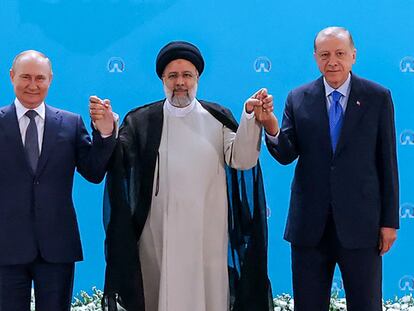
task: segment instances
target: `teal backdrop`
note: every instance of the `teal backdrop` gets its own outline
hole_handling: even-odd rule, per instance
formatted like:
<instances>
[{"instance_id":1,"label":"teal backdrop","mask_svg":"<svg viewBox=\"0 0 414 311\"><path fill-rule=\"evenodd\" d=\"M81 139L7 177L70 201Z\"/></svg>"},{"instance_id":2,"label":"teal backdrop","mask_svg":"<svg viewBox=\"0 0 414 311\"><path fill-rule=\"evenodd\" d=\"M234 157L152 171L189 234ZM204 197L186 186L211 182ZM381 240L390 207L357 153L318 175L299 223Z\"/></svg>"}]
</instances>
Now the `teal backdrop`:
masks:
<instances>
[{"instance_id":1,"label":"teal backdrop","mask_svg":"<svg viewBox=\"0 0 414 311\"><path fill-rule=\"evenodd\" d=\"M285 99L289 90L318 77L319 73L313 58L313 38L321 28L333 25L344 26L352 32L357 49L357 60L354 71L363 77L374 80L391 89L395 105L401 192L401 227L398 239L390 253L384 257L384 297L390 298L414 292L414 253L413 249L414 221L413 161L414 157L414 35L414 0L347 0L288 1L266 0L234 1L154 0L0 0L0 89L0 104L6 105L12 102L14 97L8 74L11 63L16 54L27 49L40 50L49 56L53 62L54 78L47 100L49 104L81 114L88 124L88 97L93 94L111 99L114 110L122 117L131 109L163 97L162 85L155 73L155 57L162 46L172 40L185 40L193 42L201 49L206 61L205 71L200 80L198 97L218 102L230 108L238 119L245 99L261 87L266 87L274 97L276 115L281 117ZM282 166L275 162L264 147L261 154L269 212L269 271L274 294L291 293L290 254L289 244L282 239L287 212L290 187L294 165ZM77 175L73 194L82 236L85 260L77 264L74 293L96 286L102 289L104 272L102 210L102 185L91 185ZM343 296L343 284L338 270L332 287Z\"/></svg>"}]
</instances>

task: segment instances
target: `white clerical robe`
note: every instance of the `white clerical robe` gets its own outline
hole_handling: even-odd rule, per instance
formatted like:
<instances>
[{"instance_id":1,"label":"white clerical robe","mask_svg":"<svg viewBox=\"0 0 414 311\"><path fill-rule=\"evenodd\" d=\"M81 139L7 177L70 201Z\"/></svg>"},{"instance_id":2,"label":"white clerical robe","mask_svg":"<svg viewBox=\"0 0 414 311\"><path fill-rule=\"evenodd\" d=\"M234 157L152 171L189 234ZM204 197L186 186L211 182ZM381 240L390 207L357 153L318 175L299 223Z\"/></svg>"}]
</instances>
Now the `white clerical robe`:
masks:
<instances>
[{"instance_id":1,"label":"white clerical robe","mask_svg":"<svg viewBox=\"0 0 414 311\"><path fill-rule=\"evenodd\" d=\"M205 110L196 99L186 108L176 108L166 100L163 110L164 117L162 134L155 174L151 208L139 242L139 250L141 263L146 311L227 311L229 304L229 286L227 266L228 246L227 192L225 168L225 162L234 168L248 169L256 165L260 149L261 129L253 116L248 117L244 111L237 133L232 132Z\"/></svg>"}]
</instances>

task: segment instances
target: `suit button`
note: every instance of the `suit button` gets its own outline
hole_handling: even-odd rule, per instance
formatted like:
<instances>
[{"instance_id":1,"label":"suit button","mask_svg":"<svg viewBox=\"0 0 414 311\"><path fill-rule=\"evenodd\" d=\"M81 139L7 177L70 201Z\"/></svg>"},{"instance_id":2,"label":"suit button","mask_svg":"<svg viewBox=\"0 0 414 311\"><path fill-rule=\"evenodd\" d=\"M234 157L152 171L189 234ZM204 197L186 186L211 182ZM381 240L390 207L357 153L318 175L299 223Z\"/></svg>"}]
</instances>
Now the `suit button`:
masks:
<instances>
[{"instance_id":1,"label":"suit button","mask_svg":"<svg viewBox=\"0 0 414 311\"><path fill-rule=\"evenodd\" d=\"M34 181L34 185L39 185L41 183L38 181Z\"/></svg>"},{"instance_id":2,"label":"suit button","mask_svg":"<svg viewBox=\"0 0 414 311\"><path fill-rule=\"evenodd\" d=\"M337 168L334 166L332 166L330 167L331 171L333 171Z\"/></svg>"}]
</instances>

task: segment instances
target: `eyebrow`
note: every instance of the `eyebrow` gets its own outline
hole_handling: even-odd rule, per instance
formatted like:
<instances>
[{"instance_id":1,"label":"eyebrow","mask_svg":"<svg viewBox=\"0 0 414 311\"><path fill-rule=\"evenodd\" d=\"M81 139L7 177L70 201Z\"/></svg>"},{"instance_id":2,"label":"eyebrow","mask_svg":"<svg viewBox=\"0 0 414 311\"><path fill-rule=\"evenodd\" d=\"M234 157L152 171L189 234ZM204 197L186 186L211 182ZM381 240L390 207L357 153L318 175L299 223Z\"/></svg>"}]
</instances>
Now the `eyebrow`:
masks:
<instances>
[{"instance_id":1,"label":"eyebrow","mask_svg":"<svg viewBox=\"0 0 414 311\"><path fill-rule=\"evenodd\" d=\"M322 51L317 51L315 52L319 54L324 53L329 53L332 51L326 50L320 50ZM346 50L344 49L340 48L342 49L337 49L333 52L344 51Z\"/></svg>"},{"instance_id":2,"label":"eyebrow","mask_svg":"<svg viewBox=\"0 0 414 311\"><path fill-rule=\"evenodd\" d=\"M48 75L44 74L35 74L33 75L29 73L22 73L18 76L33 76L38 77L42 76L45 77Z\"/></svg>"},{"instance_id":3,"label":"eyebrow","mask_svg":"<svg viewBox=\"0 0 414 311\"><path fill-rule=\"evenodd\" d=\"M193 73L193 72L189 70L186 70L182 71L182 73ZM170 71L172 72L168 72L167 74L178 73L180 72L177 71Z\"/></svg>"}]
</instances>

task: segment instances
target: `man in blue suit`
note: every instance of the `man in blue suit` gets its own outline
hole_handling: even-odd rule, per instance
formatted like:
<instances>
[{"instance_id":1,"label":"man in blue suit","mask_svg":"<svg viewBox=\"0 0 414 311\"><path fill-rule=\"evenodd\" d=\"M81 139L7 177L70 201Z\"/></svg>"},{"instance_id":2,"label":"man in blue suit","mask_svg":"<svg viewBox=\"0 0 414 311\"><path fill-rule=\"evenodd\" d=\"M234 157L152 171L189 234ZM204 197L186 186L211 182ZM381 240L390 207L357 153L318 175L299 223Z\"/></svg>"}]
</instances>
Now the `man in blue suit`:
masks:
<instances>
[{"instance_id":1,"label":"man in blue suit","mask_svg":"<svg viewBox=\"0 0 414 311\"><path fill-rule=\"evenodd\" d=\"M66 311L70 310L74 269L74 262L82 260L82 252L79 233L72 198L73 177L75 169L90 182L99 183L104 177L107 163L115 146L116 140L113 134L114 120L109 102L96 102L96 98L91 98L91 113L100 114L95 123L92 142L80 116L75 114L52 107L44 103L52 78L51 62L45 55L36 51L25 51L16 56L10 71L10 75L16 97L12 104L0 109L0 311L29 311L31 290L33 281L37 311Z\"/></svg>"},{"instance_id":2,"label":"man in blue suit","mask_svg":"<svg viewBox=\"0 0 414 311\"><path fill-rule=\"evenodd\" d=\"M350 71L356 59L356 51L350 32L340 27L329 27L319 32L314 43L314 57L323 76L290 92L287 98L281 130L273 113L272 103L264 104L261 119L267 133L266 141L268 149L274 158L282 164L288 164L298 159L292 184L289 213L284 237L291 243L293 286L296 311L328 311L334 266L338 264L342 274L347 301L347 311L381 310L382 255L390 249L396 238L396 230L399 226L398 208L399 200L399 191L393 104L390 91L375 83L361 78Z\"/></svg>"}]
</instances>

